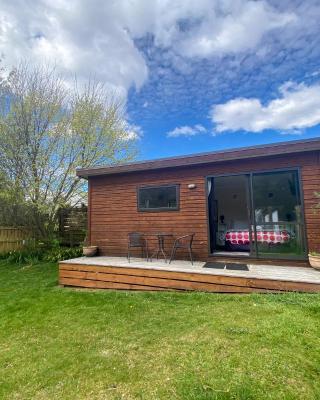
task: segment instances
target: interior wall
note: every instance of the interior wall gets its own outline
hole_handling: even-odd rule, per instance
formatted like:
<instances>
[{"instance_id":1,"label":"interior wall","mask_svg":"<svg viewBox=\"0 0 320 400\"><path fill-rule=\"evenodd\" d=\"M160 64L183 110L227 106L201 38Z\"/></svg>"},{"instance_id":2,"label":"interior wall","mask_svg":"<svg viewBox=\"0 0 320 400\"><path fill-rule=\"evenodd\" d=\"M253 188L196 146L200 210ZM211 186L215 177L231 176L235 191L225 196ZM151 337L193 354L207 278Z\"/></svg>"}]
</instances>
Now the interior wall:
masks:
<instances>
[{"instance_id":1,"label":"interior wall","mask_svg":"<svg viewBox=\"0 0 320 400\"><path fill-rule=\"evenodd\" d=\"M218 221L220 224L220 216L223 215L225 224L227 229L249 229L248 222L247 197L247 176L241 176L218 177L214 179L214 197L217 202L217 207Z\"/></svg>"}]
</instances>

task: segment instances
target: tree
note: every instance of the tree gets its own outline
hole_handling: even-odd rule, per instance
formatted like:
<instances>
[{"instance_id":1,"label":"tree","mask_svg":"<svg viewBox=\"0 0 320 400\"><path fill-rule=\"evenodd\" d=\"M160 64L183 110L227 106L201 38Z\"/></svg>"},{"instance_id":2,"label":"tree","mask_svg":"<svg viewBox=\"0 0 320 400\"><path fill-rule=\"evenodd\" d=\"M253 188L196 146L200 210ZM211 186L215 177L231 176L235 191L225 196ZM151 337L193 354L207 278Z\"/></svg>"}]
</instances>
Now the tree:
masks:
<instances>
[{"instance_id":1,"label":"tree","mask_svg":"<svg viewBox=\"0 0 320 400\"><path fill-rule=\"evenodd\" d=\"M21 196L21 193L9 184L11 183L6 180L4 175L0 173L0 226L24 226L28 219L28 208L24 202L24 200Z\"/></svg>"},{"instance_id":2,"label":"tree","mask_svg":"<svg viewBox=\"0 0 320 400\"><path fill-rule=\"evenodd\" d=\"M16 68L2 81L1 90L0 125L0 172L10 187L30 207L30 221L40 237L45 237L53 232L57 219L57 213L60 207L81 202L86 194L84 184L75 175L75 168L130 161L136 156L136 142L128 132L128 125L125 119L123 106L115 94L110 94L101 83L90 81L79 91L76 82L71 89L56 72L54 68L44 67L31 67L27 64L21 64Z\"/></svg>"}]
</instances>

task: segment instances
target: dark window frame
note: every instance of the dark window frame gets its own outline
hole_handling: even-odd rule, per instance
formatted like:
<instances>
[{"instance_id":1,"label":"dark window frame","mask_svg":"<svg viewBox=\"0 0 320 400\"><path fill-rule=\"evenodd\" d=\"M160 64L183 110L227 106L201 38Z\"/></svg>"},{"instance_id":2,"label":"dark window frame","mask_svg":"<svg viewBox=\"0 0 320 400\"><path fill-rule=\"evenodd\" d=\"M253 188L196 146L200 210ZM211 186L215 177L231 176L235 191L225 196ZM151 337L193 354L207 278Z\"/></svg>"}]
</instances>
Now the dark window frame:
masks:
<instances>
[{"instance_id":1,"label":"dark window frame","mask_svg":"<svg viewBox=\"0 0 320 400\"><path fill-rule=\"evenodd\" d=\"M137 190L137 206L138 212L164 212L179 211L180 209L180 184L174 183L169 183L167 184L154 185L142 186L138 186L136 192ZM176 207L164 207L150 208L146 208L140 207L140 190L143 189L150 189L165 188L167 187L175 187L176 193Z\"/></svg>"}]
</instances>

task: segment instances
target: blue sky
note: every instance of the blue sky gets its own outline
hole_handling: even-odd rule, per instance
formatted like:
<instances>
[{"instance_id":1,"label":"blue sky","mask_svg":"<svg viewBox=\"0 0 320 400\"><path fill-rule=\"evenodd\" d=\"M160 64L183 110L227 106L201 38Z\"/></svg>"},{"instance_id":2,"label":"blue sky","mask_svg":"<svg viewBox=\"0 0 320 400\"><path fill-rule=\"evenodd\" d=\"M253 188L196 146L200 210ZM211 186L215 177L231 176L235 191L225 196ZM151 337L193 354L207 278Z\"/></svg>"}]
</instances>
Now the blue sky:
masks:
<instances>
[{"instance_id":1,"label":"blue sky","mask_svg":"<svg viewBox=\"0 0 320 400\"><path fill-rule=\"evenodd\" d=\"M128 124L134 136L138 138L141 159L162 157L320 136L320 27L320 1L302 1L196 0L136 0L98 1L34 0L31 7L28 1L0 0L0 51L9 67L22 58L36 63L44 60L55 63L67 81L75 72L81 81L93 76L102 81L112 90L116 90L125 101Z\"/></svg>"}]
</instances>

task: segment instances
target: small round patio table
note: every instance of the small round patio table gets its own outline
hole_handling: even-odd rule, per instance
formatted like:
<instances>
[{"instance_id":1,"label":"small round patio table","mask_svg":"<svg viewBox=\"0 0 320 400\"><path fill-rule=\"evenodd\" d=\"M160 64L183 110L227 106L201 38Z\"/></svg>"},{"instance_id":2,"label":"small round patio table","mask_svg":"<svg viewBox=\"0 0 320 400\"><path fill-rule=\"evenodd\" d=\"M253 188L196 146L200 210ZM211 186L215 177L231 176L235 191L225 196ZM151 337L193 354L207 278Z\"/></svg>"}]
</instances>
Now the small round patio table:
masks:
<instances>
[{"instance_id":1,"label":"small round patio table","mask_svg":"<svg viewBox=\"0 0 320 400\"><path fill-rule=\"evenodd\" d=\"M152 261L152 259L155 255L157 259L159 258L159 254L162 254L164 258L165 262L167 262L167 256L164 249L165 238L168 237L173 237L173 233L157 232L155 233L149 233L144 235L147 236L156 237L158 242L158 247L152 254L150 258L150 261Z\"/></svg>"}]
</instances>

